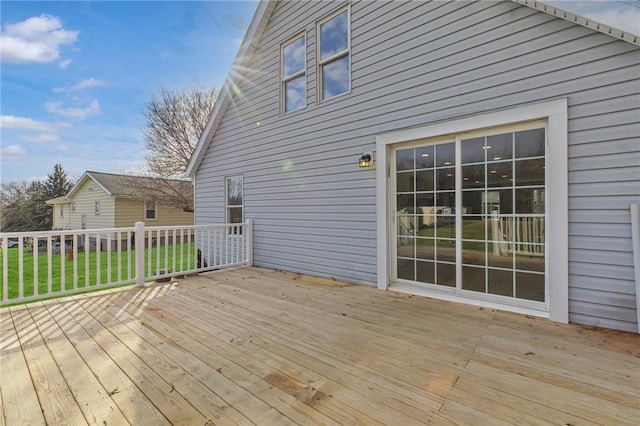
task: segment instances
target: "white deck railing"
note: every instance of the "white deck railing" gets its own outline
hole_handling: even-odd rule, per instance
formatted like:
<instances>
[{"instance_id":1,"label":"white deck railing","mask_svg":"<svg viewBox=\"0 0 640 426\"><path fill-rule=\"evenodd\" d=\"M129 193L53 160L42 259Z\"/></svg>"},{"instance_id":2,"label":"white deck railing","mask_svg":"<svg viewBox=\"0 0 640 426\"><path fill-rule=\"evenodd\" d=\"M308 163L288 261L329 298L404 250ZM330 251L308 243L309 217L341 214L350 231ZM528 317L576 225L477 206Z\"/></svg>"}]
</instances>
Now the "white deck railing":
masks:
<instances>
[{"instance_id":1,"label":"white deck railing","mask_svg":"<svg viewBox=\"0 0 640 426\"><path fill-rule=\"evenodd\" d=\"M146 227L142 222L131 228L123 228L0 233L1 282L0 306L135 283L141 285L150 281L236 266L253 265L252 221L241 224L202 225L157 227Z\"/></svg>"}]
</instances>

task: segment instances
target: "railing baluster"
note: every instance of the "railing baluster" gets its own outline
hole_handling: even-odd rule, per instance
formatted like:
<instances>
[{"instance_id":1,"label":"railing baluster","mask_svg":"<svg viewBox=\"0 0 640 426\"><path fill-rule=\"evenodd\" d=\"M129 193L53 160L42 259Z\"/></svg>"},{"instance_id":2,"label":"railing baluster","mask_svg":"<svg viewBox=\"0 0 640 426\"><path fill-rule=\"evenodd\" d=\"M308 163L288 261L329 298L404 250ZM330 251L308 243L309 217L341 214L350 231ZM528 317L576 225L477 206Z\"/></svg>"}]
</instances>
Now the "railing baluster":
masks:
<instances>
[{"instance_id":1,"label":"railing baluster","mask_svg":"<svg viewBox=\"0 0 640 426\"><path fill-rule=\"evenodd\" d=\"M106 243L107 247L106 249L107 251L106 255L107 261L107 282L109 283L111 282L112 272L112 261L111 257L112 251L112 233L107 233L107 239Z\"/></svg>"},{"instance_id":2,"label":"railing baluster","mask_svg":"<svg viewBox=\"0 0 640 426\"><path fill-rule=\"evenodd\" d=\"M173 229L172 234L172 245L171 243L172 251L172 270L177 273L176 266L176 231L177 230Z\"/></svg>"},{"instance_id":3,"label":"railing baluster","mask_svg":"<svg viewBox=\"0 0 640 426\"><path fill-rule=\"evenodd\" d=\"M21 300L24 296L24 256L23 243L23 239L24 238L20 237L19 242L19 251L18 253L19 263L18 267L19 283L18 295Z\"/></svg>"},{"instance_id":4,"label":"railing baluster","mask_svg":"<svg viewBox=\"0 0 640 426\"><path fill-rule=\"evenodd\" d=\"M165 254L164 263L164 269L167 274L169 270L169 251L168 234L169 236L168 230L165 229L164 236L165 236L164 243L164 250ZM172 269L175 270L175 268Z\"/></svg>"},{"instance_id":5,"label":"railing baluster","mask_svg":"<svg viewBox=\"0 0 640 426\"><path fill-rule=\"evenodd\" d=\"M132 235L131 231L127 231L127 280L131 280L132 279L131 270L131 261L132 247L131 243Z\"/></svg>"},{"instance_id":6,"label":"railing baluster","mask_svg":"<svg viewBox=\"0 0 640 426\"><path fill-rule=\"evenodd\" d=\"M47 285L48 293L51 293L53 290L53 282L52 259L52 238L49 234L47 237Z\"/></svg>"},{"instance_id":7,"label":"railing baluster","mask_svg":"<svg viewBox=\"0 0 640 426\"><path fill-rule=\"evenodd\" d=\"M78 240L77 235L74 234L72 237L72 254L73 276L73 286L74 290L78 290Z\"/></svg>"},{"instance_id":8,"label":"railing baluster","mask_svg":"<svg viewBox=\"0 0 640 426\"><path fill-rule=\"evenodd\" d=\"M7 302L9 298L9 294L8 290L9 288L8 279L9 281L8 268L9 263L8 260L9 255L8 244L8 238L4 237L2 240L3 248L2 255L3 253L3 299L2 297L3 302Z\"/></svg>"},{"instance_id":9,"label":"railing baluster","mask_svg":"<svg viewBox=\"0 0 640 426\"><path fill-rule=\"evenodd\" d=\"M100 266L101 262L101 245L102 247L101 238L101 233L96 233L96 275L97 275L95 284L98 285L101 283L101 270Z\"/></svg>"},{"instance_id":10,"label":"railing baluster","mask_svg":"<svg viewBox=\"0 0 640 426\"><path fill-rule=\"evenodd\" d=\"M88 288L90 285L90 237L88 232L87 231L84 235L84 240L85 262L85 288Z\"/></svg>"},{"instance_id":11,"label":"railing baluster","mask_svg":"<svg viewBox=\"0 0 640 426\"><path fill-rule=\"evenodd\" d=\"M122 233L118 231L116 234L117 236L116 245L117 243L117 269L118 267L117 278L118 282L122 281Z\"/></svg>"},{"instance_id":12,"label":"railing baluster","mask_svg":"<svg viewBox=\"0 0 640 426\"><path fill-rule=\"evenodd\" d=\"M37 295L38 293L38 284L39 280L38 273L38 254L39 250L34 250L32 258L33 264L33 295Z\"/></svg>"}]
</instances>

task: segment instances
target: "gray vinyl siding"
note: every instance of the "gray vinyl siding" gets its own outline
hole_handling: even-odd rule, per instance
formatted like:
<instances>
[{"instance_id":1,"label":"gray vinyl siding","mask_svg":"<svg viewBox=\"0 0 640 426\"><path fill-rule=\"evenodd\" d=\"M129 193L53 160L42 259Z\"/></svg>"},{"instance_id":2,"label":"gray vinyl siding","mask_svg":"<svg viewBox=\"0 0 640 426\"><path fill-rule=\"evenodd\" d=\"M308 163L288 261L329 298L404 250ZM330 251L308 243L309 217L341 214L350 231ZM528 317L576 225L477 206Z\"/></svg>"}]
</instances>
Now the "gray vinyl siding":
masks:
<instances>
[{"instance_id":1,"label":"gray vinyl siding","mask_svg":"<svg viewBox=\"0 0 640 426\"><path fill-rule=\"evenodd\" d=\"M640 65L639 47L512 2L384 2L352 1L351 6L351 92L318 104L316 93L316 22L346 2L278 2L246 72L236 83L242 95L235 95L196 174L196 223L221 223L224 219L224 176L244 175L244 217L255 219L255 264L363 284L376 283L376 171L358 169L357 160L363 152L375 150L375 135L567 97L569 106L569 274L570 321L626 330L636 330L634 285L629 204L640 201ZM284 115L280 113L280 44L303 29L307 34L307 108Z\"/></svg>"}]
</instances>

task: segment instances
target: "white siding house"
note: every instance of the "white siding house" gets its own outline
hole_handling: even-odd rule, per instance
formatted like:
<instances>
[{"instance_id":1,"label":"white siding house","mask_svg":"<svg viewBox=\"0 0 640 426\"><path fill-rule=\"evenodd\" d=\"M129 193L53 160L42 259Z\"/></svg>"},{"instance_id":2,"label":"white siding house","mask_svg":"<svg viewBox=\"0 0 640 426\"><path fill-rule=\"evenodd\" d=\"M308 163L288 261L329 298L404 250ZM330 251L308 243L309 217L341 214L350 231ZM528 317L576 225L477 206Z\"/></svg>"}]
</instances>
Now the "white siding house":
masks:
<instances>
[{"instance_id":1,"label":"white siding house","mask_svg":"<svg viewBox=\"0 0 640 426\"><path fill-rule=\"evenodd\" d=\"M356 1L262 1L187 171L195 181L196 224L254 219L254 260L257 265L546 317L558 322L568 321L637 332L638 328L629 206L640 202L640 46L637 37L532 1L432 2L378 2Z\"/></svg>"}]
</instances>

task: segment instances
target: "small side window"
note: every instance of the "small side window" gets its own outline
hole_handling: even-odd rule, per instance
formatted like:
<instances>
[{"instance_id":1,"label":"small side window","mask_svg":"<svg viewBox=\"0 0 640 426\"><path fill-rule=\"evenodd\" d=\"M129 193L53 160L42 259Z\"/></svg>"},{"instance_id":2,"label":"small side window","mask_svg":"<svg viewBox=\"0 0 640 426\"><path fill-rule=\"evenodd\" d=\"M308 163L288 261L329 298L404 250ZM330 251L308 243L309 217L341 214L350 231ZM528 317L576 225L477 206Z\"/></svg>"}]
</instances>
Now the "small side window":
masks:
<instances>
[{"instance_id":1,"label":"small side window","mask_svg":"<svg viewBox=\"0 0 640 426\"><path fill-rule=\"evenodd\" d=\"M226 177L226 188L225 207L226 223L244 223L243 214L243 176Z\"/></svg>"},{"instance_id":2,"label":"small side window","mask_svg":"<svg viewBox=\"0 0 640 426\"><path fill-rule=\"evenodd\" d=\"M155 220L157 216L156 211L156 203L152 201L149 201L145 202L145 220Z\"/></svg>"},{"instance_id":3,"label":"small side window","mask_svg":"<svg viewBox=\"0 0 640 426\"><path fill-rule=\"evenodd\" d=\"M100 215L100 201L95 201L94 204L94 211L95 215Z\"/></svg>"}]
</instances>

